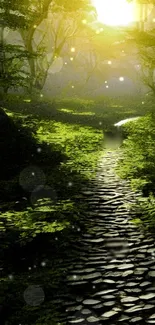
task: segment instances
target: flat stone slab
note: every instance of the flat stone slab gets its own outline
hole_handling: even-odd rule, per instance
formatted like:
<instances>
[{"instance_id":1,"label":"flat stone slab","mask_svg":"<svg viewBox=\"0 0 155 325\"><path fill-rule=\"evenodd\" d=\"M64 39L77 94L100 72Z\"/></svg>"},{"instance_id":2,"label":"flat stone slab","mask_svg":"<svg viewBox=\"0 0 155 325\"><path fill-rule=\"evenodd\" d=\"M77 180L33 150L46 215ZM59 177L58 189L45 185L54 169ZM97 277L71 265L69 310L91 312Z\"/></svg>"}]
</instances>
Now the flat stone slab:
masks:
<instances>
[{"instance_id":1,"label":"flat stone slab","mask_svg":"<svg viewBox=\"0 0 155 325\"><path fill-rule=\"evenodd\" d=\"M67 282L69 283L66 285L70 286L74 286L72 287L79 286L83 286L87 284L89 282L85 281L76 281L78 282L74 281L76 282Z\"/></svg>"},{"instance_id":2,"label":"flat stone slab","mask_svg":"<svg viewBox=\"0 0 155 325\"><path fill-rule=\"evenodd\" d=\"M118 269L121 270L126 270L134 268L134 264L121 264L123 265L119 265Z\"/></svg>"},{"instance_id":3,"label":"flat stone slab","mask_svg":"<svg viewBox=\"0 0 155 325\"><path fill-rule=\"evenodd\" d=\"M111 307L115 305L116 303L116 301L110 300L112 301L108 301L103 304L105 307Z\"/></svg>"},{"instance_id":4,"label":"flat stone slab","mask_svg":"<svg viewBox=\"0 0 155 325\"><path fill-rule=\"evenodd\" d=\"M84 319L80 318L79 319L71 320L70 319L69 324L80 324L84 322Z\"/></svg>"},{"instance_id":5,"label":"flat stone slab","mask_svg":"<svg viewBox=\"0 0 155 325\"><path fill-rule=\"evenodd\" d=\"M147 293L149 294L142 295L141 294L140 299L145 300L149 300L155 298L155 293Z\"/></svg>"},{"instance_id":6,"label":"flat stone slab","mask_svg":"<svg viewBox=\"0 0 155 325\"><path fill-rule=\"evenodd\" d=\"M101 277L101 273L97 272L95 273L84 275L81 276L81 279L85 280L89 280L93 279L93 280Z\"/></svg>"},{"instance_id":7,"label":"flat stone slab","mask_svg":"<svg viewBox=\"0 0 155 325\"><path fill-rule=\"evenodd\" d=\"M148 318L151 319L155 319L155 313L153 314Z\"/></svg>"},{"instance_id":8,"label":"flat stone slab","mask_svg":"<svg viewBox=\"0 0 155 325\"><path fill-rule=\"evenodd\" d=\"M99 244L104 242L104 239L102 238L99 238L95 239L85 239L86 242L96 244L94 243Z\"/></svg>"},{"instance_id":9,"label":"flat stone slab","mask_svg":"<svg viewBox=\"0 0 155 325\"><path fill-rule=\"evenodd\" d=\"M154 305L148 304L147 304L142 308L145 310L149 310L154 308Z\"/></svg>"},{"instance_id":10,"label":"flat stone slab","mask_svg":"<svg viewBox=\"0 0 155 325\"><path fill-rule=\"evenodd\" d=\"M99 322L99 318L92 316L91 316L87 318L88 323L94 324L92 323L98 323Z\"/></svg>"},{"instance_id":11,"label":"flat stone slab","mask_svg":"<svg viewBox=\"0 0 155 325\"><path fill-rule=\"evenodd\" d=\"M109 279L105 279L104 278L103 283L112 284L116 283L115 282L114 280Z\"/></svg>"},{"instance_id":12,"label":"flat stone slab","mask_svg":"<svg viewBox=\"0 0 155 325\"><path fill-rule=\"evenodd\" d=\"M135 272L132 270L128 270L122 273L122 277L126 278L127 277L133 274Z\"/></svg>"},{"instance_id":13,"label":"flat stone slab","mask_svg":"<svg viewBox=\"0 0 155 325\"><path fill-rule=\"evenodd\" d=\"M130 323L133 324L137 324L137 323L142 321L143 319L143 318L139 316L140 317L135 317L130 320Z\"/></svg>"},{"instance_id":14,"label":"flat stone slab","mask_svg":"<svg viewBox=\"0 0 155 325\"><path fill-rule=\"evenodd\" d=\"M109 270L116 269L117 267L117 265L111 264L103 267L107 270Z\"/></svg>"},{"instance_id":15,"label":"flat stone slab","mask_svg":"<svg viewBox=\"0 0 155 325\"><path fill-rule=\"evenodd\" d=\"M99 304L101 301L93 299L87 299L83 301L83 305L89 305L87 306L95 305Z\"/></svg>"},{"instance_id":16,"label":"flat stone slab","mask_svg":"<svg viewBox=\"0 0 155 325\"><path fill-rule=\"evenodd\" d=\"M94 296L101 296L106 295L110 293L116 292L118 290L116 289L108 289L110 290L106 290L100 291L94 294Z\"/></svg>"},{"instance_id":17,"label":"flat stone slab","mask_svg":"<svg viewBox=\"0 0 155 325\"><path fill-rule=\"evenodd\" d=\"M130 282L126 284L126 287L136 287L137 286L137 282Z\"/></svg>"},{"instance_id":18,"label":"flat stone slab","mask_svg":"<svg viewBox=\"0 0 155 325\"><path fill-rule=\"evenodd\" d=\"M148 273L149 277L155 278L155 271L151 271Z\"/></svg>"},{"instance_id":19,"label":"flat stone slab","mask_svg":"<svg viewBox=\"0 0 155 325\"><path fill-rule=\"evenodd\" d=\"M131 303L139 300L139 298L138 297L128 296L126 297L121 299L121 302L124 303Z\"/></svg>"},{"instance_id":20,"label":"flat stone slab","mask_svg":"<svg viewBox=\"0 0 155 325\"><path fill-rule=\"evenodd\" d=\"M146 287L150 285L152 283L148 281L145 281L141 283L140 286L140 287L144 288L142 287Z\"/></svg>"},{"instance_id":21,"label":"flat stone slab","mask_svg":"<svg viewBox=\"0 0 155 325\"><path fill-rule=\"evenodd\" d=\"M137 305L135 306L125 310L125 313L132 314L132 313L136 313L142 310L143 310L143 306L139 305Z\"/></svg>"},{"instance_id":22,"label":"flat stone slab","mask_svg":"<svg viewBox=\"0 0 155 325\"><path fill-rule=\"evenodd\" d=\"M111 318L117 315L119 313L117 311L113 310L106 312L100 316L102 317L100 318L108 318L106 319Z\"/></svg>"},{"instance_id":23,"label":"flat stone slab","mask_svg":"<svg viewBox=\"0 0 155 325\"><path fill-rule=\"evenodd\" d=\"M102 299L107 300L111 300L115 299L115 296L113 295L104 295L103 294Z\"/></svg>"},{"instance_id":24,"label":"flat stone slab","mask_svg":"<svg viewBox=\"0 0 155 325\"><path fill-rule=\"evenodd\" d=\"M88 315L92 313L89 309L84 309L80 311L82 312L81 313L84 315Z\"/></svg>"}]
</instances>

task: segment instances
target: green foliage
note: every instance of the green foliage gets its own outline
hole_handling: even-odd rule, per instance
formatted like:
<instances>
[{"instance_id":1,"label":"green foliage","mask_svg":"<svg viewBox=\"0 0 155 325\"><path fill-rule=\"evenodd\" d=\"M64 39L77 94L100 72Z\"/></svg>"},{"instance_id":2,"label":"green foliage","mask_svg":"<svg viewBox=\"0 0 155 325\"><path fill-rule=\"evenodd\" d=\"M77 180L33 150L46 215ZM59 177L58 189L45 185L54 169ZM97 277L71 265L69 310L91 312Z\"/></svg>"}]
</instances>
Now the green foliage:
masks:
<instances>
[{"instance_id":1,"label":"green foliage","mask_svg":"<svg viewBox=\"0 0 155 325\"><path fill-rule=\"evenodd\" d=\"M152 93L155 94L155 88L154 75L155 61L155 57L154 53L155 45L154 28L151 29L147 31L143 31L135 30L131 32L132 37L134 40L139 53L139 57L141 64L141 69L140 74L143 81L146 85L148 87L149 87Z\"/></svg>"},{"instance_id":2,"label":"green foliage","mask_svg":"<svg viewBox=\"0 0 155 325\"><path fill-rule=\"evenodd\" d=\"M137 204L136 204L135 208L140 217L136 219L132 220L137 224L138 224L148 230L155 232L155 198L153 194L150 194L149 197L139 199Z\"/></svg>"},{"instance_id":3,"label":"green foliage","mask_svg":"<svg viewBox=\"0 0 155 325\"><path fill-rule=\"evenodd\" d=\"M29 75L27 67L27 63L30 58L34 56L32 52L31 55L29 51L25 50L24 46L10 44L6 44L4 36L6 29L19 30L25 30L27 26L27 20L28 12L26 12L23 2L19 0L11 1L13 0L2 0L0 4L0 88L3 89L6 94L10 87L11 88L27 87L29 82L30 82Z\"/></svg>"},{"instance_id":4,"label":"green foliage","mask_svg":"<svg viewBox=\"0 0 155 325\"><path fill-rule=\"evenodd\" d=\"M75 203L74 197L77 193L82 183L94 176L98 160L101 150L101 145L103 138L102 130L97 130L92 127L83 127L78 125L53 121L55 120L45 120L32 116L20 114L16 114L6 110L7 113L16 121L14 135L16 139L16 149L15 153L12 146L11 155L14 155L14 161L11 156L5 163L8 164L8 170L12 170L11 164L13 163L16 167L10 175L14 178L8 179L8 171L7 174L7 185L5 182L5 177L1 185L0 190L9 192L13 196L14 191L19 192L18 178L23 166L28 164L33 165L39 165L43 170L46 175L47 185L54 187L59 196L55 201L57 202L38 198L32 207L21 206L20 210L16 211L13 206L9 208L4 206L4 211L0 216L0 228L3 232L8 233L14 229L16 240L25 243L42 233L42 234L60 232L69 227L72 222L76 221L80 210L83 206L78 207L77 202ZM20 164L18 164L19 158L18 150L20 146L21 150ZM38 146L42 148L39 154L34 154L37 150ZM30 99L28 99L28 105L32 105ZM21 158L27 158L25 163ZM67 185L71 182L71 188ZM20 128L20 133L16 131ZM10 105L13 106L13 101Z\"/></svg>"},{"instance_id":5,"label":"green foliage","mask_svg":"<svg viewBox=\"0 0 155 325\"><path fill-rule=\"evenodd\" d=\"M72 125L66 124L59 122L55 122L49 121L51 122L44 122L39 128L37 132L40 141L45 141L48 143L53 143L60 147L61 149L68 158L67 164L71 167L73 171L77 171L81 174L85 175L88 177L93 174L99 155L100 151L101 141L103 140L103 136L101 132L88 127L81 127L76 125ZM54 132L51 131L54 130Z\"/></svg>"},{"instance_id":6,"label":"green foliage","mask_svg":"<svg viewBox=\"0 0 155 325\"><path fill-rule=\"evenodd\" d=\"M53 233L58 231L62 231L65 228L69 226L69 222L65 219L64 212L66 214L71 212L71 208L73 211L73 205L65 202L60 202L60 204L54 205L52 207L51 203L44 202L44 206L40 206L33 209L30 207L23 211L8 211L0 214L0 231L6 232L13 228L15 229L17 234L19 234L19 241L25 243L31 240L39 234L44 233L44 234L49 233ZM43 203L44 200L40 200L39 204Z\"/></svg>"},{"instance_id":7,"label":"green foliage","mask_svg":"<svg viewBox=\"0 0 155 325\"><path fill-rule=\"evenodd\" d=\"M67 0L55 0L56 5L64 7L65 10L67 11L71 11L71 12L79 10L79 9L84 10L89 10L93 8L90 0L80 0L77 2L76 0L72 0L72 2Z\"/></svg>"},{"instance_id":8,"label":"green foliage","mask_svg":"<svg viewBox=\"0 0 155 325\"><path fill-rule=\"evenodd\" d=\"M30 76L27 69L26 68L27 64L27 60L30 56L30 55L27 51L26 52L22 46L13 45L9 44L2 44L1 42L0 47L1 54L4 53L0 57L1 72L0 77L0 87L2 87L6 93L8 89L13 88L17 88L21 87L28 88L28 87L30 80Z\"/></svg>"},{"instance_id":9,"label":"green foliage","mask_svg":"<svg viewBox=\"0 0 155 325\"><path fill-rule=\"evenodd\" d=\"M26 18L28 14L25 9L24 1L20 0L1 0L0 5L0 26L4 28L7 27L12 28L10 29L25 28L27 24L27 20ZM27 1L30 2L29 0Z\"/></svg>"},{"instance_id":10,"label":"green foliage","mask_svg":"<svg viewBox=\"0 0 155 325\"><path fill-rule=\"evenodd\" d=\"M155 178L155 153L154 149L155 133L155 121L153 115L149 115L145 117L138 120L139 121L130 122L124 127L124 131L128 136L126 140L124 140L123 148L124 152L123 157L119 165L119 171L120 175L124 178L129 178L133 184L134 188L141 188L146 191L155 191L155 184L154 186Z\"/></svg>"},{"instance_id":11,"label":"green foliage","mask_svg":"<svg viewBox=\"0 0 155 325\"><path fill-rule=\"evenodd\" d=\"M137 120L139 121L127 123L124 127L124 132L127 137L123 144L123 159L119 163L117 170L121 177L129 179L134 190L142 190L145 197L139 200L135 207L140 217L132 220L137 224L148 229L155 230L155 153L154 149L155 137L155 118L154 114L152 114Z\"/></svg>"}]
</instances>

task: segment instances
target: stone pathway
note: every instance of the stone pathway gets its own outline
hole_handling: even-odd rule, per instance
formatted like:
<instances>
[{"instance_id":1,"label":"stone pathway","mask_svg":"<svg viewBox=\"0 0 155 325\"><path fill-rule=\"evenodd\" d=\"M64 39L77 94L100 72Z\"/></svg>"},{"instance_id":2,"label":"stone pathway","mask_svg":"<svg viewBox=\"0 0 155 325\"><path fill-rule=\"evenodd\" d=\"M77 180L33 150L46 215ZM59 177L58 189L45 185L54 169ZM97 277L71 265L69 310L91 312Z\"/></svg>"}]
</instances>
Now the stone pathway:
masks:
<instances>
[{"instance_id":1,"label":"stone pathway","mask_svg":"<svg viewBox=\"0 0 155 325\"><path fill-rule=\"evenodd\" d=\"M79 241L72 244L73 254L75 251L75 260L67 262L69 266L65 282L69 293L55 301L56 304L60 304L63 311L62 319L59 320L60 324L79 324L83 325L90 324L94 325L109 324L155 324L155 246L154 239L147 233L143 234L141 230L131 222L134 212L129 212L127 208L124 204L130 202L136 202L137 197L141 194L131 192L128 182L121 180L115 174L113 168L119 156L119 152L108 152L100 164L98 173L90 188L83 191L83 196L88 203L90 208L87 215L83 218L88 231L83 234Z\"/></svg>"}]
</instances>

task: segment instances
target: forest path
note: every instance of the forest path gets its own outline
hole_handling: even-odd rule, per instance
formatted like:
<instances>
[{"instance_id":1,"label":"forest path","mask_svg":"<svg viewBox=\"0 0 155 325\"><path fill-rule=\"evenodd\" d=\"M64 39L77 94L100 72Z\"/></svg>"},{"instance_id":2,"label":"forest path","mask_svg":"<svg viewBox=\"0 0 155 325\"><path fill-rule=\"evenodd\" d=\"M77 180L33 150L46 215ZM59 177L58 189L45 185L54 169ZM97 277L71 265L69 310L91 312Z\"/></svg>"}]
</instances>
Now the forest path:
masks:
<instances>
[{"instance_id":1,"label":"forest path","mask_svg":"<svg viewBox=\"0 0 155 325\"><path fill-rule=\"evenodd\" d=\"M61 324L79 324L83 325L90 324L96 325L105 324L155 324L155 245L153 237L147 233L143 233L131 220L135 213L128 210L126 203L130 203L135 202L140 193L134 193L129 186L129 182L120 179L116 174L114 168L121 153L118 149L118 151L107 151L100 163L97 177L92 181L89 189L83 190L83 195L90 208L87 215L84 216L84 222L88 231L82 234L80 241L72 243L72 252L75 257L72 261L68 260L68 270L67 275L64 281L69 293L55 301L56 305L60 304L63 311L62 318L59 320Z\"/></svg>"}]
</instances>

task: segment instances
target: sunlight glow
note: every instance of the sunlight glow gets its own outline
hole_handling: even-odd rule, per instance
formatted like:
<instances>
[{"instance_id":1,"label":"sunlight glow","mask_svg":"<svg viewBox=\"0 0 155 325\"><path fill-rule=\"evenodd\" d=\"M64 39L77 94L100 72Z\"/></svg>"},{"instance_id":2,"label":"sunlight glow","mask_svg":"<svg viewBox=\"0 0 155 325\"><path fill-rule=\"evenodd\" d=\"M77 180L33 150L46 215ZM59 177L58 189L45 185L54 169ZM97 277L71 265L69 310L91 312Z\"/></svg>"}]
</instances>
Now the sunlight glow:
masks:
<instances>
[{"instance_id":1,"label":"sunlight glow","mask_svg":"<svg viewBox=\"0 0 155 325\"><path fill-rule=\"evenodd\" d=\"M120 82L124 81L124 77L120 77L119 80L120 81L122 81Z\"/></svg>"},{"instance_id":2,"label":"sunlight glow","mask_svg":"<svg viewBox=\"0 0 155 325\"><path fill-rule=\"evenodd\" d=\"M73 52L75 52L75 48L73 46L71 49L71 52L75 53Z\"/></svg>"},{"instance_id":3,"label":"sunlight glow","mask_svg":"<svg viewBox=\"0 0 155 325\"><path fill-rule=\"evenodd\" d=\"M103 23L109 25L116 26L123 25L127 25L134 21L134 6L132 3L128 3L127 0L92 0L93 4L96 8L98 15L98 20Z\"/></svg>"},{"instance_id":4,"label":"sunlight glow","mask_svg":"<svg viewBox=\"0 0 155 325\"><path fill-rule=\"evenodd\" d=\"M108 65L111 65L112 63L112 61L108 61Z\"/></svg>"}]
</instances>

